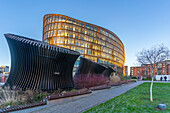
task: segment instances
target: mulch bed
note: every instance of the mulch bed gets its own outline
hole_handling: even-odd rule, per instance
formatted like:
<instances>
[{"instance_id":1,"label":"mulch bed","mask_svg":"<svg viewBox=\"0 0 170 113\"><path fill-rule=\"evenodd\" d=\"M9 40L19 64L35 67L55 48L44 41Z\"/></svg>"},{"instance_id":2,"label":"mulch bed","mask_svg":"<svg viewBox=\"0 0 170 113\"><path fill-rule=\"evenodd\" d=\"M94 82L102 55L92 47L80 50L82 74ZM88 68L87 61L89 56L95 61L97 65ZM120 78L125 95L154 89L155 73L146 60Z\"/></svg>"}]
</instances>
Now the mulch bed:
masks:
<instances>
[{"instance_id":1,"label":"mulch bed","mask_svg":"<svg viewBox=\"0 0 170 113\"><path fill-rule=\"evenodd\" d=\"M45 105L47 104L46 101L45 102L31 103L33 104L22 105L12 106L8 108L6 108L0 109L0 113L5 113L14 111L21 110L34 107Z\"/></svg>"},{"instance_id":2,"label":"mulch bed","mask_svg":"<svg viewBox=\"0 0 170 113\"><path fill-rule=\"evenodd\" d=\"M63 93L55 95L46 96L45 98L49 100L51 100L63 98L75 96L86 94L88 94L92 93L92 91L86 88L82 89L74 91Z\"/></svg>"}]
</instances>

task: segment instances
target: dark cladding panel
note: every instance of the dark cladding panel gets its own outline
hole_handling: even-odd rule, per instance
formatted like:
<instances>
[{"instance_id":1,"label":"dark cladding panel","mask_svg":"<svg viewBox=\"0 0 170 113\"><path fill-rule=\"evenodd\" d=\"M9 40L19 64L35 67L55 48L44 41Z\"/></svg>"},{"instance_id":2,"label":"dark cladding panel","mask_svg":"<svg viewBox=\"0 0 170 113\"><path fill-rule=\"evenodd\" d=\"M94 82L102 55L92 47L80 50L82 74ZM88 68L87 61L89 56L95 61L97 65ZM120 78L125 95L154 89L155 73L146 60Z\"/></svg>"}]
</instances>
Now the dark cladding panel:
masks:
<instances>
[{"instance_id":1,"label":"dark cladding panel","mask_svg":"<svg viewBox=\"0 0 170 113\"><path fill-rule=\"evenodd\" d=\"M92 61L86 58L82 57L80 57L80 63L77 71L74 77L79 77L77 76L84 74L82 75L93 74L102 74L106 77L110 78L110 74L115 71L109 66L103 65Z\"/></svg>"}]
</instances>

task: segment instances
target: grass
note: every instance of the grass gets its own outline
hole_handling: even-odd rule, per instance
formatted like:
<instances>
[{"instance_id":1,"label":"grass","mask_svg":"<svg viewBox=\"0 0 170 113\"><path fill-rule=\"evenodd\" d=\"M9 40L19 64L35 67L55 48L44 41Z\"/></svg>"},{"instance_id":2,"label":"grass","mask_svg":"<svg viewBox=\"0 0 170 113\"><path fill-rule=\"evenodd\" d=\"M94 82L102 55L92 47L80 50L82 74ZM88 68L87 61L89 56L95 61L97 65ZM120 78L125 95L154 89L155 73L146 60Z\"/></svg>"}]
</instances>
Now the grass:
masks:
<instances>
[{"instance_id":1,"label":"grass","mask_svg":"<svg viewBox=\"0 0 170 113\"><path fill-rule=\"evenodd\" d=\"M130 112L137 113L146 113L161 112L166 113L166 112L170 113L170 83L154 83L153 86L153 103L150 102L150 92L149 87L150 89L150 83L144 83L134 88L125 93L110 100L106 102L92 108L84 112L87 113L132 113ZM166 111L162 111L158 109L157 108L158 104L161 104L159 103L166 104L167 108Z\"/></svg>"},{"instance_id":2,"label":"grass","mask_svg":"<svg viewBox=\"0 0 170 113\"><path fill-rule=\"evenodd\" d=\"M144 79L141 79L145 81L146 80L152 81L152 79L145 78L146 79L142 78ZM158 81L155 79L153 79L153 81Z\"/></svg>"},{"instance_id":3,"label":"grass","mask_svg":"<svg viewBox=\"0 0 170 113\"><path fill-rule=\"evenodd\" d=\"M73 89L69 92L73 91L76 91L76 89Z\"/></svg>"}]
</instances>

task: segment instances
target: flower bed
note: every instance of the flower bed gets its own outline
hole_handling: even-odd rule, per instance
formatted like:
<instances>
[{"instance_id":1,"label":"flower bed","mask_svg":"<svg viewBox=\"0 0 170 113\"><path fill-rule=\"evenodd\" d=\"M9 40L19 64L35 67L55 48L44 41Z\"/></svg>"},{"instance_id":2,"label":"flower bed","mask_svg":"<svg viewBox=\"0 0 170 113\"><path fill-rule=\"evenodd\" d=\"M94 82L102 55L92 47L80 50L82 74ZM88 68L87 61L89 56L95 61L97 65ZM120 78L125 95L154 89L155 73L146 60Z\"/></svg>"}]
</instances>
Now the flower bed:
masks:
<instances>
[{"instance_id":1,"label":"flower bed","mask_svg":"<svg viewBox=\"0 0 170 113\"><path fill-rule=\"evenodd\" d=\"M83 89L82 89L74 91L63 93L55 95L46 96L45 98L49 100L52 100L62 98L76 96L86 94L92 93L92 91L86 88L85 88Z\"/></svg>"},{"instance_id":2,"label":"flower bed","mask_svg":"<svg viewBox=\"0 0 170 113\"><path fill-rule=\"evenodd\" d=\"M108 80L109 79L103 76L105 75L99 74L79 74L81 75L77 75L77 77L74 77L74 79L75 87L79 89L84 88L88 88L97 86L107 84Z\"/></svg>"}]
</instances>

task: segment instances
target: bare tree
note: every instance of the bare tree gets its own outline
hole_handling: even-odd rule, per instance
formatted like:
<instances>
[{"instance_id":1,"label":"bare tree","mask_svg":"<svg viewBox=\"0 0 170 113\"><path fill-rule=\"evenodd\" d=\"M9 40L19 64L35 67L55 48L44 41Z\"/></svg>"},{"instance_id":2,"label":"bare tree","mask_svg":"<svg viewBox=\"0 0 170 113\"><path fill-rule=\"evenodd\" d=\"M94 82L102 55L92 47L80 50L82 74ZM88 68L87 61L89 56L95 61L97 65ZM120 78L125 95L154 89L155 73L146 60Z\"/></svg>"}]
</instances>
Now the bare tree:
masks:
<instances>
[{"instance_id":1,"label":"bare tree","mask_svg":"<svg viewBox=\"0 0 170 113\"><path fill-rule=\"evenodd\" d=\"M137 61L142 65L148 64L151 65L152 69L151 67L151 72L152 80L150 90L150 101L153 102L152 93L153 80L155 67L156 67L155 65L160 62L161 62L169 58L169 51L168 47L164 46L164 44L160 44L160 45L155 46L150 49L144 49L140 52L139 53L137 56Z\"/></svg>"}]
</instances>

